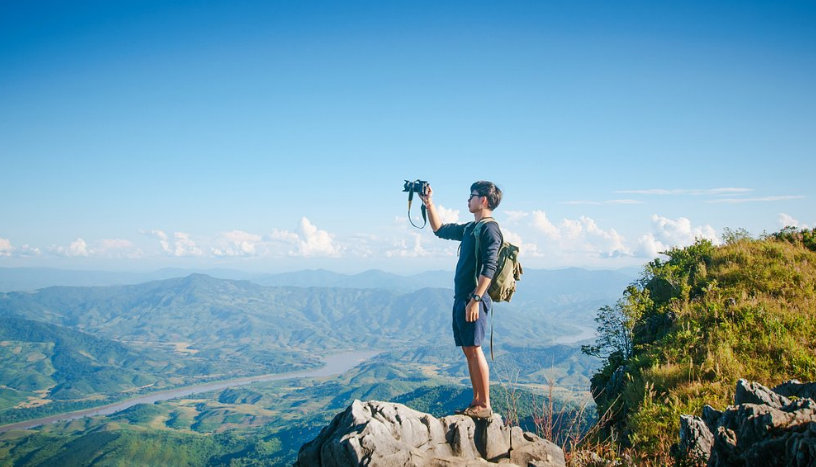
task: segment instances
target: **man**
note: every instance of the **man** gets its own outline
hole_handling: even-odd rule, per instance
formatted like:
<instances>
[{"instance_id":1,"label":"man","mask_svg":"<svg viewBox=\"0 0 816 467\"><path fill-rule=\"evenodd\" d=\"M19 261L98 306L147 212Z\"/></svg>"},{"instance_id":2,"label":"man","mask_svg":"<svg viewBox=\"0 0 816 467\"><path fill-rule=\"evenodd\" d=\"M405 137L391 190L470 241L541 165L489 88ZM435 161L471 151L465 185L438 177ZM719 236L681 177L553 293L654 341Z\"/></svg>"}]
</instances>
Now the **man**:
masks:
<instances>
[{"instance_id":1,"label":"man","mask_svg":"<svg viewBox=\"0 0 816 467\"><path fill-rule=\"evenodd\" d=\"M469 407L458 412L477 418L492 418L489 392L489 370L487 361L481 347L486 332L489 310L492 304L487 292L497 267L497 254L502 243L501 233L497 222L484 222L480 229L478 260L476 250L476 240L473 232L476 225L481 219L492 218L492 212L500 204L502 192L494 183L486 181L478 181L472 184L468 201L469 212L473 214L475 222L464 224L442 224L432 200L432 191L429 185L426 193L420 196L425 204L430 224L435 234L440 238L461 241L454 282L455 289L452 322L455 344L462 348L466 358L473 391L473 398Z\"/></svg>"}]
</instances>

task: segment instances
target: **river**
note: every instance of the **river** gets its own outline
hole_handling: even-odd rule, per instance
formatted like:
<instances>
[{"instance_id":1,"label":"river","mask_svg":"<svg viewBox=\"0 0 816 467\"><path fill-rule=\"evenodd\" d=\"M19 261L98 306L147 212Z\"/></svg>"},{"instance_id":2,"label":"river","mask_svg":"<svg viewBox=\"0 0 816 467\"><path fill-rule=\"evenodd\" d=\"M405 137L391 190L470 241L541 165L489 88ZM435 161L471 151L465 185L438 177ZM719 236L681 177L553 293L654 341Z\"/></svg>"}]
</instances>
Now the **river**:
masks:
<instances>
[{"instance_id":1,"label":"river","mask_svg":"<svg viewBox=\"0 0 816 467\"><path fill-rule=\"evenodd\" d=\"M563 336L553 339L552 344L571 344L591 339L597 338L598 334L596 329L587 326L576 324L570 325L579 330L579 334L574 334Z\"/></svg>"},{"instance_id":2,"label":"river","mask_svg":"<svg viewBox=\"0 0 816 467\"><path fill-rule=\"evenodd\" d=\"M119 402L93 408L51 416L0 426L0 433L12 430L23 429L28 429L47 424L72 420L88 416L109 415L126 409L138 404L169 400L190 395L224 389L254 383L298 378L325 377L344 373L381 352L375 351L352 351L328 356L323 359L326 365L318 369L291 373L261 375L209 383L157 392Z\"/></svg>"}]
</instances>

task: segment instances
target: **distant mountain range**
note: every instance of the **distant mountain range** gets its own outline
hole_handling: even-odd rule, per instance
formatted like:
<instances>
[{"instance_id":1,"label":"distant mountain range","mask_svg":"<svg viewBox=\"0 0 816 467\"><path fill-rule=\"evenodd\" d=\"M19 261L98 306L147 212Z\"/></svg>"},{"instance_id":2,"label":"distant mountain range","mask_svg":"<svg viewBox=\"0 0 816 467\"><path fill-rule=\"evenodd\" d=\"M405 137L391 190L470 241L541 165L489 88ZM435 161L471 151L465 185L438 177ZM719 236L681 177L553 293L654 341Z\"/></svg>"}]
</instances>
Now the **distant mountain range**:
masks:
<instances>
[{"instance_id":1,"label":"distant mountain range","mask_svg":"<svg viewBox=\"0 0 816 467\"><path fill-rule=\"evenodd\" d=\"M374 269L355 274L343 274L321 269L272 274L246 272L227 269L195 270L187 269L163 269L151 272L126 272L70 270L46 268L0 268L0 292L31 291L54 286L84 287L95 286L130 285L160 280L183 277L193 274L202 274L221 279L246 280L266 286L323 287L348 288L378 288L402 292L414 291L423 288L452 288L453 272L440 270L411 275L401 275ZM589 270L578 268L569 268L554 270L526 270L520 283L517 298L525 295L539 299L543 296L553 297L561 295L608 296L619 296L625 286L639 275L639 269L627 268L616 270Z\"/></svg>"},{"instance_id":2,"label":"distant mountain range","mask_svg":"<svg viewBox=\"0 0 816 467\"><path fill-rule=\"evenodd\" d=\"M229 359L261 358L271 349L302 351L335 349L392 347L396 345L430 343L449 335L452 289L425 288L403 293L381 288L263 286L253 282L220 279L201 274L133 285L98 287L50 287L31 292L12 292L0 294L0 317L14 317L62 326L142 348L161 348L197 359L231 349ZM580 323L574 318L571 323L553 319L555 314L604 299L604 289L596 283L587 285L589 291L580 293L567 288L555 290L542 284L520 295L518 303L496 305L496 329L512 336L516 342L543 341L570 333L570 324ZM552 302L570 298L565 305L535 305L537 295ZM587 315L594 314L595 308L584 310Z\"/></svg>"}]
</instances>

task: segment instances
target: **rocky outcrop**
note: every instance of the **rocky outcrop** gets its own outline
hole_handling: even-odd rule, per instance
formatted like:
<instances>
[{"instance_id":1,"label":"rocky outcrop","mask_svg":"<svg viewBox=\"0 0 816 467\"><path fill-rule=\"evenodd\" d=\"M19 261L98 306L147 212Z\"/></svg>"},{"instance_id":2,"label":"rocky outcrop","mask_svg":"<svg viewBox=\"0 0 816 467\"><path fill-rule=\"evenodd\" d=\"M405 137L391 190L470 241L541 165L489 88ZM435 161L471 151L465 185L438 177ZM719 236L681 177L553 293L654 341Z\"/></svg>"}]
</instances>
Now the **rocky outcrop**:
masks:
<instances>
[{"instance_id":1,"label":"rocky outcrop","mask_svg":"<svg viewBox=\"0 0 816 467\"><path fill-rule=\"evenodd\" d=\"M547 467L566 466L563 451L556 445L518 427L505 427L499 414L488 420L477 420L460 414L438 419L428 414L416 411L401 404L375 401L362 402L357 400L323 429L317 437L301 447L295 467L339 467L360 466L383 467L443 467L493 465L528 467Z\"/></svg>"},{"instance_id":2,"label":"rocky outcrop","mask_svg":"<svg viewBox=\"0 0 816 467\"><path fill-rule=\"evenodd\" d=\"M816 466L816 403L813 398L816 388L814 383L787 382L771 390L759 384L740 379L735 395L735 404L721 412L709 406L704 407L702 417L684 415L681 419L680 443L674 447L674 452L683 465L732 466Z\"/></svg>"}]
</instances>

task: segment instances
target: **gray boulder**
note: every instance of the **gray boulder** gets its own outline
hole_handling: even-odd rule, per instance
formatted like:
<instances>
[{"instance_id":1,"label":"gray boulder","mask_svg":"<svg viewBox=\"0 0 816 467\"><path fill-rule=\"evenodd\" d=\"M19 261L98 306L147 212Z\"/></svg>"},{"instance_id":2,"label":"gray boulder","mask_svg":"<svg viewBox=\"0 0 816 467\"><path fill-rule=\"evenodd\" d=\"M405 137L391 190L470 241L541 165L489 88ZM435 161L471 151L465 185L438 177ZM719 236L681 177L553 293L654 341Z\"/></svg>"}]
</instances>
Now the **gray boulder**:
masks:
<instances>
[{"instance_id":1,"label":"gray boulder","mask_svg":"<svg viewBox=\"0 0 816 467\"><path fill-rule=\"evenodd\" d=\"M734 405L747 404L761 404L768 405L775 408L782 408L790 403L789 399L776 393L770 389L758 383L749 382L744 379L740 379L737 383L734 401Z\"/></svg>"},{"instance_id":2,"label":"gray boulder","mask_svg":"<svg viewBox=\"0 0 816 467\"><path fill-rule=\"evenodd\" d=\"M740 380L737 385L735 404L720 412L706 405L702 417L681 416L681 441L673 449L674 454L686 465L763 467L781 466L816 467L816 402L809 398L801 398L794 401L759 384ZM785 393L791 395L804 394L806 389L786 385Z\"/></svg>"},{"instance_id":3,"label":"gray boulder","mask_svg":"<svg viewBox=\"0 0 816 467\"><path fill-rule=\"evenodd\" d=\"M702 418L694 416L682 415L680 423L680 441L678 447L674 449L681 454L687 464L694 465L705 465L709 459L714 440L714 437L706 423Z\"/></svg>"},{"instance_id":4,"label":"gray boulder","mask_svg":"<svg viewBox=\"0 0 816 467\"><path fill-rule=\"evenodd\" d=\"M301 447L295 467L338 467L361 466L384 467L443 467L493 465L547 467L566 466L563 451L557 446L533 434L524 432L518 427L506 427L498 414L490 420L477 420L460 414L438 419L428 414L416 411L401 404L376 401L361 402L357 400L323 429L317 437Z\"/></svg>"},{"instance_id":5,"label":"gray boulder","mask_svg":"<svg viewBox=\"0 0 816 467\"><path fill-rule=\"evenodd\" d=\"M790 398L794 397L799 398L807 398L816 400L816 382L802 383L796 380L790 380L773 388L774 392L783 396Z\"/></svg>"}]
</instances>

